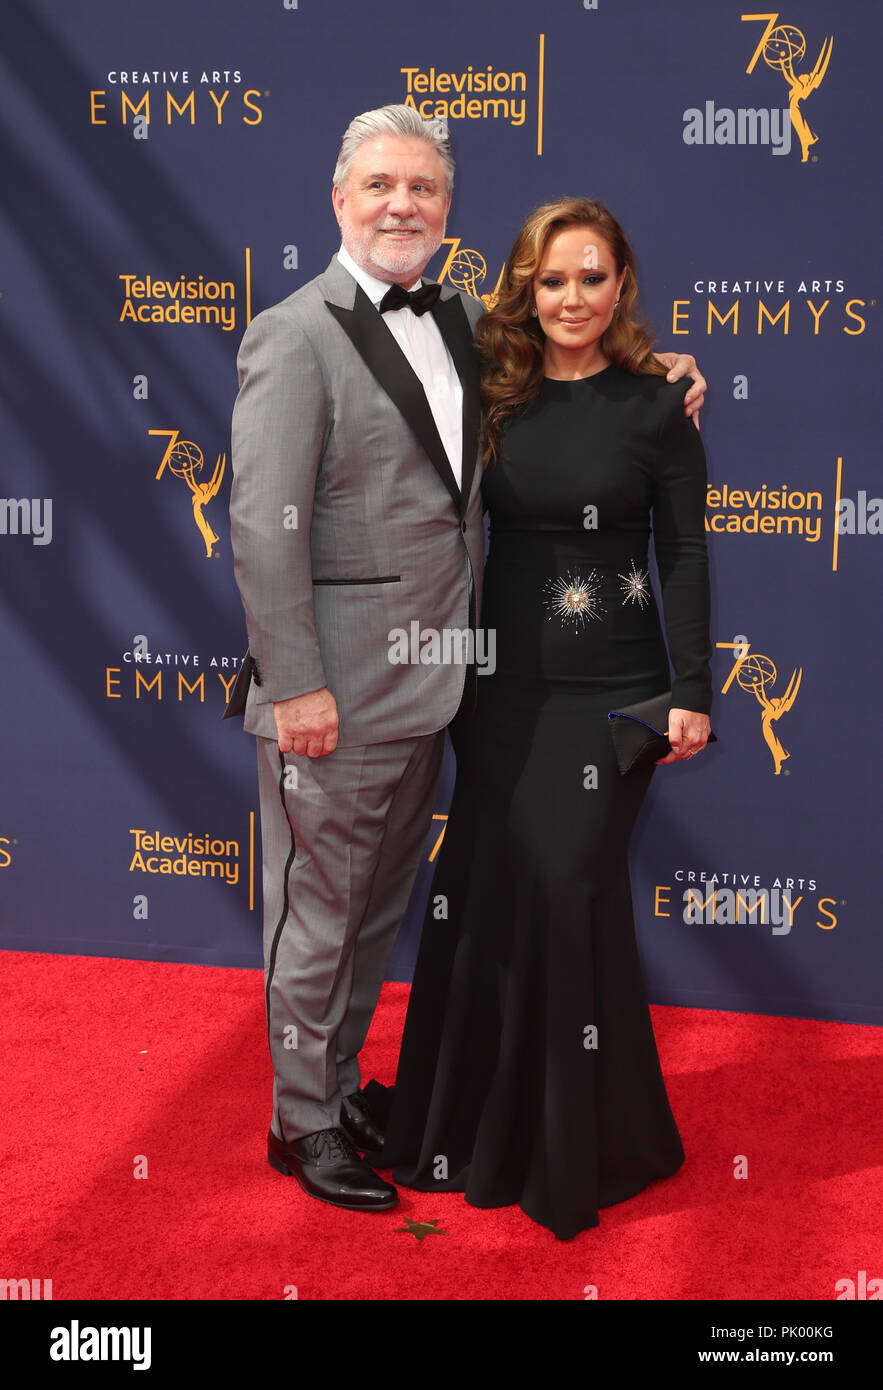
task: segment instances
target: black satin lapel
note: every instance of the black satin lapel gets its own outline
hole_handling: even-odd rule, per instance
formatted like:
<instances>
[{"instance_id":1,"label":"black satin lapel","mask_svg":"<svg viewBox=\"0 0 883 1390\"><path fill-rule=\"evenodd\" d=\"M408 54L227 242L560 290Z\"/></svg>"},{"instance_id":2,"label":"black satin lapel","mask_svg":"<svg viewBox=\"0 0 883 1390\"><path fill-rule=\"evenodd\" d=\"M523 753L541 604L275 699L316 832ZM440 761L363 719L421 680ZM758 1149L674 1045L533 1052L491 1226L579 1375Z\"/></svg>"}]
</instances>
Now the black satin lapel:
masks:
<instances>
[{"instance_id":1,"label":"black satin lapel","mask_svg":"<svg viewBox=\"0 0 883 1390\"><path fill-rule=\"evenodd\" d=\"M439 300L431 311L450 353L463 388L462 427L462 462L461 508L464 513L468 505L476 462L480 424L480 405L478 360L473 338L473 331L459 294Z\"/></svg>"},{"instance_id":2,"label":"black satin lapel","mask_svg":"<svg viewBox=\"0 0 883 1390\"><path fill-rule=\"evenodd\" d=\"M341 325L374 377L396 406L429 458L459 509L460 493L421 383L379 314L361 288L357 286L353 309L349 310L326 300L326 306Z\"/></svg>"}]
</instances>

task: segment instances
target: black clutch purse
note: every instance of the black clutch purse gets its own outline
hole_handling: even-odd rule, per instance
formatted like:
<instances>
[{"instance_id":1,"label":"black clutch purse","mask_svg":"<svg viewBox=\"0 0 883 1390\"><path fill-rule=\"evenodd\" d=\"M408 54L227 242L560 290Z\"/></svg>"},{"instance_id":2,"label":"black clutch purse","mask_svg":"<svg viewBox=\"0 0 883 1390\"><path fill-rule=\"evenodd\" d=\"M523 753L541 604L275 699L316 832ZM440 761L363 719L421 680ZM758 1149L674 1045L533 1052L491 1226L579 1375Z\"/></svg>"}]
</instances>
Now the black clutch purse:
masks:
<instances>
[{"instance_id":1,"label":"black clutch purse","mask_svg":"<svg viewBox=\"0 0 883 1390\"><path fill-rule=\"evenodd\" d=\"M667 691L662 694L608 713L615 752L620 773L624 775L634 769L659 760L671 752L671 745L666 731L672 702L672 691ZM717 742L716 735L711 731L708 742Z\"/></svg>"}]
</instances>

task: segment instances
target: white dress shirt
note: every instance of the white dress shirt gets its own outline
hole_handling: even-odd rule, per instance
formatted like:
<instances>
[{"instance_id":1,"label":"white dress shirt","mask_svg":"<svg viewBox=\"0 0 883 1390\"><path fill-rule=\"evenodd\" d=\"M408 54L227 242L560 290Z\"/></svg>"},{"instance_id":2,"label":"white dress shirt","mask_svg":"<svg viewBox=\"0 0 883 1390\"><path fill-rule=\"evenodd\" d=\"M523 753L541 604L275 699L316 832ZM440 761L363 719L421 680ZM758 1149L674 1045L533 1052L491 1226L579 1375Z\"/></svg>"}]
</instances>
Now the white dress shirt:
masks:
<instances>
[{"instance_id":1,"label":"white dress shirt","mask_svg":"<svg viewBox=\"0 0 883 1390\"><path fill-rule=\"evenodd\" d=\"M417 316L409 306L383 313L382 317L421 382L458 487L462 487L462 385L441 333L430 312ZM377 308L391 285L377 279L356 264L342 245L337 254L338 261L353 277ZM418 288L422 281L418 280L410 289Z\"/></svg>"}]
</instances>

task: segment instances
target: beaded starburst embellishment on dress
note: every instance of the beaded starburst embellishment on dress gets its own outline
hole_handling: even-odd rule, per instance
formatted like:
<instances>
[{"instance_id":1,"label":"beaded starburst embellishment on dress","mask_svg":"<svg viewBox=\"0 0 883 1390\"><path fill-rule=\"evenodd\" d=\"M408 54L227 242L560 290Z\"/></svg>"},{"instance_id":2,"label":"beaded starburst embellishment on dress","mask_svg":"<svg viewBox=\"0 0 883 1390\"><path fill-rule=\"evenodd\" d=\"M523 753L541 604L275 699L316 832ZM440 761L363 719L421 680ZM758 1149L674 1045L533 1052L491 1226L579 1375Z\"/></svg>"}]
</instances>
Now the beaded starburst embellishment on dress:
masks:
<instances>
[{"instance_id":1,"label":"beaded starburst embellishment on dress","mask_svg":"<svg viewBox=\"0 0 883 1390\"><path fill-rule=\"evenodd\" d=\"M629 574L619 574L618 578L623 581L620 587L621 591L625 596L622 601L623 605L630 602L635 603L641 608L649 604L651 594L647 571L639 570L632 560Z\"/></svg>"},{"instance_id":2,"label":"beaded starburst embellishment on dress","mask_svg":"<svg viewBox=\"0 0 883 1390\"><path fill-rule=\"evenodd\" d=\"M604 609L599 597L601 585L594 568L585 578L577 574L570 573L545 583L544 590L548 597L543 601L549 611L550 622L555 615L575 629L584 627L590 620L603 620Z\"/></svg>"}]
</instances>

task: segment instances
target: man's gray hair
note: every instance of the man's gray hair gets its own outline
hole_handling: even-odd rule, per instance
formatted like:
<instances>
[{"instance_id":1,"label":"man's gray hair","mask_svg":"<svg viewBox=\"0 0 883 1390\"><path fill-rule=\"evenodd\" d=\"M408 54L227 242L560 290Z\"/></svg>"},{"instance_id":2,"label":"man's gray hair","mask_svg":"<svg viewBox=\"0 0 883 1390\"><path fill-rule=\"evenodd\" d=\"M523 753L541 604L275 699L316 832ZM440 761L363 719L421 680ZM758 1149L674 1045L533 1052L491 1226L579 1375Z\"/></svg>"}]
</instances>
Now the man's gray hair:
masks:
<instances>
[{"instance_id":1,"label":"man's gray hair","mask_svg":"<svg viewBox=\"0 0 883 1390\"><path fill-rule=\"evenodd\" d=\"M385 136L422 139L436 151L444 167L448 196L453 191L454 161L451 153L450 136L446 123L440 120L422 118L414 108L404 104L397 104L383 107L360 114L352 120L343 137L333 177L333 183L343 189L358 148L367 140Z\"/></svg>"}]
</instances>

